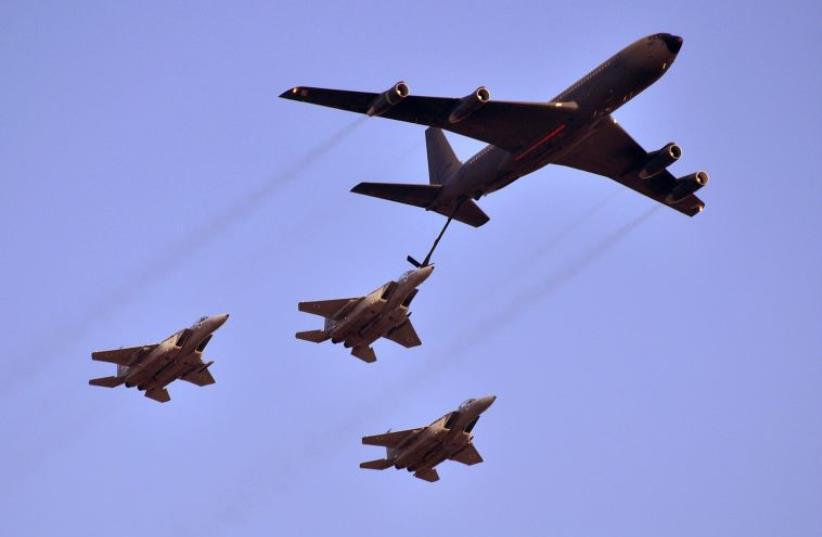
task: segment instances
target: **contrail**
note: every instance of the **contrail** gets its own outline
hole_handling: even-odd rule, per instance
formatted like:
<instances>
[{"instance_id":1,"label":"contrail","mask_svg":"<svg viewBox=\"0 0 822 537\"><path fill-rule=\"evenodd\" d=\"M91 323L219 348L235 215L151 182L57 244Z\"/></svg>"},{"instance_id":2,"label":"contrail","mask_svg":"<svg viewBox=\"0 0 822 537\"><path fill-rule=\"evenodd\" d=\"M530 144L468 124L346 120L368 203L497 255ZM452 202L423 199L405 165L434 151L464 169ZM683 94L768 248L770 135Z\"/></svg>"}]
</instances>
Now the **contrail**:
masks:
<instances>
[{"instance_id":1,"label":"contrail","mask_svg":"<svg viewBox=\"0 0 822 537\"><path fill-rule=\"evenodd\" d=\"M612 192L582 213L578 217L567 223L551 236L551 238L545 242L538 248L529 254L527 258L517 264L515 267L530 266L556 248L556 246L569 236L575 232L612 201L624 192L621 188Z\"/></svg>"},{"instance_id":2,"label":"contrail","mask_svg":"<svg viewBox=\"0 0 822 537\"><path fill-rule=\"evenodd\" d=\"M307 462L328 457L333 452L334 440L341 438L359 438L365 415L372 419L375 411L383 411L390 406L387 402L395 400L397 393L407 394L416 390L432 377L460 363L470 355L469 350L536 305L577 276L616 246L656 212L659 207L653 207L613 231L567 263L537 283L520 291L506 305L474 323L472 328L457 338L435 358L428 359L414 375L386 388L377 396L356 406L349 420L338 426L319 433L271 474L250 473L254 475L236 492L237 498L223 506L217 514L215 523L227 534L230 526L253 515L265 496L287 487ZM584 214L589 216L598 210L614 197L610 196ZM555 243L555 234L540 250L544 251Z\"/></svg>"},{"instance_id":3,"label":"contrail","mask_svg":"<svg viewBox=\"0 0 822 537\"><path fill-rule=\"evenodd\" d=\"M492 315L476 324L472 335L467 335L468 345L472 345L480 338L502 325L506 324L538 303L578 275L588 267L603 256L634 230L653 215L659 208L655 206L636 217L607 235L602 239L566 264L553 272L540 282L520 292L500 310L495 311Z\"/></svg>"},{"instance_id":4,"label":"contrail","mask_svg":"<svg viewBox=\"0 0 822 537\"><path fill-rule=\"evenodd\" d=\"M246 218L266 203L272 195L291 182L312 163L327 154L362 124L367 118L359 118L340 129L317 145L285 171L274 175L250 192L191 232L184 235L167 246L140 271L129 278L95 303L83 314L69 320L30 346L29 356L15 361L7 380L14 384L36 373L37 369L43 368L66 348L67 339L86 333L93 325L113 315L143 293L145 289L177 269L188 259L211 243L233 225Z\"/></svg>"}]
</instances>

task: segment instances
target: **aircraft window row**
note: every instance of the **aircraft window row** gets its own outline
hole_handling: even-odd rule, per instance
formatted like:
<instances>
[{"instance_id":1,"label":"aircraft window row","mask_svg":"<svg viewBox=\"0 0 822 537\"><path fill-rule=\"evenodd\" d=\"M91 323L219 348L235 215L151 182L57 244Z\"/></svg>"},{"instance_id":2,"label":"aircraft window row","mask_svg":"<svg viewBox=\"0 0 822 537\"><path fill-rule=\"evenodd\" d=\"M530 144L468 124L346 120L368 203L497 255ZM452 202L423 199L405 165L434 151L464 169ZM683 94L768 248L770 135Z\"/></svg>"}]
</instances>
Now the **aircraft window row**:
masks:
<instances>
[{"instance_id":1,"label":"aircraft window row","mask_svg":"<svg viewBox=\"0 0 822 537\"><path fill-rule=\"evenodd\" d=\"M572 93L579 87L583 85L610 65L611 61L612 60L608 60L583 78L578 81L569 88L558 97L557 100L561 100L566 96Z\"/></svg>"}]
</instances>

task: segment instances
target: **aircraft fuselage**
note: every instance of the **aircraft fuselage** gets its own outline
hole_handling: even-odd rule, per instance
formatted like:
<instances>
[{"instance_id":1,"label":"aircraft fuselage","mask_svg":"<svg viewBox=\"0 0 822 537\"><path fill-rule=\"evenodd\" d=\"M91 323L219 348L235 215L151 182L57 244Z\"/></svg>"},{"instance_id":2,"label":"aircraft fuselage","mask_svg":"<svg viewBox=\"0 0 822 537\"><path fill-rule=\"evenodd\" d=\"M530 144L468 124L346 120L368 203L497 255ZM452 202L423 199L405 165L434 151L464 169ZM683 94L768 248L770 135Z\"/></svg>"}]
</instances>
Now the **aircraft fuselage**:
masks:
<instances>
[{"instance_id":1,"label":"aircraft fuselage","mask_svg":"<svg viewBox=\"0 0 822 537\"><path fill-rule=\"evenodd\" d=\"M459 199L480 197L500 189L519 178L556 161L558 157L591 134L600 122L609 119L610 114L659 79L673 63L682 44L681 38L667 34L656 34L641 39L628 46L606 61L554 98L551 102L576 102L579 112L576 119L563 123L529 146L515 154L490 144L462 165L445 183L439 195L429 208L452 207Z\"/></svg>"},{"instance_id":2,"label":"aircraft fuselage","mask_svg":"<svg viewBox=\"0 0 822 537\"><path fill-rule=\"evenodd\" d=\"M494 395L465 402L457 411L449 413L432 423L417 435L407 441L388 451L388 460L398 469L406 468L411 472L433 468L458 453L473 441L472 428L482 413L489 408L495 399Z\"/></svg>"},{"instance_id":3,"label":"aircraft fuselage","mask_svg":"<svg viewBox=\"0 0 822 537\"><path fill-rule=\"evenodd\" d=\"M344 342L346 347L367 346L385 335L394 328L405 323L409 315L408 306L418 287L433 272L433 265L423 267L408 271L397 280L396 285L389 283L379 288L368 295L343 318L329 321L326 330L334 343Z\"/></svg>"},{"instance_id":4,"label":"aircraft fuselage","mask_svg":"<svg viewBox=\"0 0 822 537\"><path fill-rule=\"evenodd\" d=\"M125 387L137 386L140 390L162 389L172 382L202 366L201 355L212 335L225 321L229 315L218 315L220 316L205 317L189 328L175 333L164 340L145 357L140 363L126 369L124 373Z\"/></svg>"}]
</instances>

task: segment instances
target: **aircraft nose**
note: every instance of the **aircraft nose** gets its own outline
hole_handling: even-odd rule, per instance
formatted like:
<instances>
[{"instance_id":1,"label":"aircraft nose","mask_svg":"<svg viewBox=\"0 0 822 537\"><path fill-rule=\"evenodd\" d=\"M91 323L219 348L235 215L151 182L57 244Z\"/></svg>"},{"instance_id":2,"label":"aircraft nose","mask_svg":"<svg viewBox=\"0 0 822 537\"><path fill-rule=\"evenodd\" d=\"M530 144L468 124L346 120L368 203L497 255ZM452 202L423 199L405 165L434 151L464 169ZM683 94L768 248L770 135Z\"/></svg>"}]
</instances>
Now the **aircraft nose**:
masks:
<instances>
[{"instance_id":1,"label":"aircraft nose","mask_svg":"<svg viewBox=\"0 0 822 537\"><path fill-rule=\"evenodd\" d=\"M492 405L496 399L496 396L490 395L492 396L486 396L478 399L477 404L479 408L479 412L481 413L488 409Z\"/></svg>"},{"instance_id":2,"label":"aircraft nose","mask_svg":"<svg viewBox=\"0 0 822 537\"><path fill-rule=\"evenodd\" d=\"M418 273L420 276L420 283L428 278L434 270L434 266L431 264L425 266L418 269Z\"/></svg>"},{"instance_id":3,"label":"aircraft nose","mask_svg":"<svg viewBox=\"0 0 822 537\"><path fill-rule=\"evenodd\" d=\"M673 54L677 54L681 48L683 43L683 39L682 37L670 34L662 34L660 36L665 43L669 51Z\"/></svg>"},{"instance_id":4,"label":"aircraft nose","mask_svg":"<svg viewBox=\"0 0 822 537\"><path fill-rule=\"evenodd\" d=\"M214 321L215 326L215 330L223 325L228 319L229 318L229 314L225 313L227 314L222 314L213 316L212 318Z\"/></svg>"}]
</instances>

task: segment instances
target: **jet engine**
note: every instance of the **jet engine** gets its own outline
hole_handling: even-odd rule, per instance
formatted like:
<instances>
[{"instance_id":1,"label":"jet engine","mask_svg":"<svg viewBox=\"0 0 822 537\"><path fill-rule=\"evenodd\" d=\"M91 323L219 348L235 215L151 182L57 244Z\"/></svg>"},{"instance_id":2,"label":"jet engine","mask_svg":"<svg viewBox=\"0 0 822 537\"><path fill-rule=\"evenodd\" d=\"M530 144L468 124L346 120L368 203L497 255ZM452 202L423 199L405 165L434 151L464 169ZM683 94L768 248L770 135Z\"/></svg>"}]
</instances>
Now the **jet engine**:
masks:
<instances>
[{"instance_id":1,"label":"jet engine","mask_svg":"<svg viewBox=\"0 0 822 537\"><path fill-rule=\"evenodd\" d=\"M680 158L682 154L681 148L673 142L667 144L662 148L649 154L645 164L643 165L638 174L641 179L648 179L657 175Z\"/></svg>"},{"instance_id":2,"label":"jet engine","mask_svg":"<svg viewBox=\"0 0 822 537\"><path fill-rule=\"evenodd\" d=\"M467 118L490 101L490 91L482 85L472 93L460 99L454 107L449 116L448 121L453 124L459 123Z\"/></svg>"},{"instance_id":3,"label":"jet engine","mask_svg":"<svg viewBox=\"0 0 822 537\"><path fill-rule=\"evenodd\" d=\"M398 104L410 94L410 90L406 82L400 81L384 92L379 95L371 104L369 108L366 112L368 116L380 116Z\"/></svg>"},{"instance_id":4,"label":"jet engine","mask_svg":"<svg viewBox=\"0 0 822 537\"><path fill-rule=\"evenodd\" d=\"M701 171L677 179L675 185L665 199L665 203L674 203L679 201L703 187L708 183L709 177L707 172Z\"/></svg>"}]
</instances>

